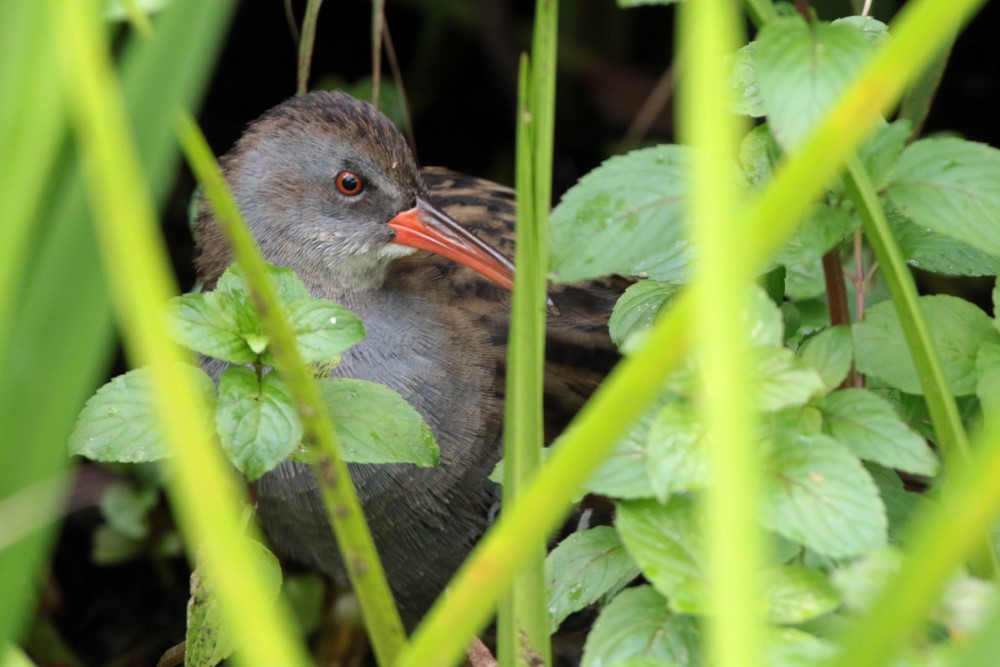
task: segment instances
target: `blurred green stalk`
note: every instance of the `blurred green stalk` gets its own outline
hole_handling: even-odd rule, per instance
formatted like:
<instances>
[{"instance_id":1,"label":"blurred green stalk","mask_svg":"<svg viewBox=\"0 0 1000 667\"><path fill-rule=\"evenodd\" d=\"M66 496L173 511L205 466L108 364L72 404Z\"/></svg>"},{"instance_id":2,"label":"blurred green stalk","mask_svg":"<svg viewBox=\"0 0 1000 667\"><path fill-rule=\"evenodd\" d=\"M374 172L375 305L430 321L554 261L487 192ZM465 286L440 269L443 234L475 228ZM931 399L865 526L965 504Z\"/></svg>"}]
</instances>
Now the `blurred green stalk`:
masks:
<instances>
[{"instance_id":1,"label":"blurred green stalk","mask_svg":"<svg viewBox=\"0 0 1000 667\"><path fill-rule=\"evenodd\" d=\"M728 110L729 90L725 58L745 43L738 26L741 18L737 5L729 0L703 0L681 5L678 31L680 72L678 131L683 142L695 148L692 166L691 199L692 235L699 251L694 280L697 292L696 351L704 385L698 397L711 478L701 505L705 516L708 569L707 664L723 667L754 667L761 664L763 626L760 576L763 568L763 540L758 524L762 471L754 406L757 393L751 379L744 310L755 267L746 255L747 229L739 221L737 183L730 176L730 166L744 131L744 122Z\"/></svg>"},{"instance_id":2,"label":"blurred green stalk","mask_svg":"<svg viewBox=\"0 0 1000 667\"><path fill-rule=\"evenodd\" d=\"M216 219L228 238L236 261L249 288L276 363L295 405L303 427L303 444L310 452L327 511L350 581L359 601L366 628L379 664L388 665L394 661L405 640L405 633L345 461L341 453L332 420L322 400L312 375L299 354L295 335L264 260L227 186L223 175L206 141L194 120L185 114L180 119L179 134L189 161L216 213Z\"/></svg>"},{"instance_id":3,"label":"blurred green stalk","mask_svg":"<svg viewBox=\"0 0 1000 667\"><path fill-rule=\"evenodd\" d=\"M0 427L6 444L0 469L0 501L26 488L42 489L70 464L66 444L75 417L106 371L112 340L110 305L87 212L79 163L65 144L65 100L59 82L58 49L37 46L59 44L52 31L66 27L55 2L0 2L0 141L8 168L0 179L0 202L6 234L0 248ZM175 174L177 153L166 118L178 104L191 107L201 97L232 8L232 2L203 3L199 0L178 0L159 18L157 40L128 37L120 50L122 79L139 152L155 199L162 202ZM37 574L54 532L48 526L0 552L0 646L19 633L39 582ZM44 503L59 506L63 495L56 489ZM121 267L110 267L105 273L117 281L122 277Z\"/></svg>"},{"instance_id":4,"label":"blurred green stalk","mask_svg":"<svg viewBox=\"0 0 1000 667\"><path fill-rule=\"evenodd\" d=\"M517 146L516 267L512 304L505 413L503 502L505 507L514 503L538 468L544 443L543 390L545 354L547 247L552 171L555 103L556 55L558 32L558 1L540 0L536 4L532 59L522 56L520 67ZM498 621L498 657L501 666L551 664L550 634L545 575L546 540L540 535L531 546L533 556L519 571L500 611Z\"/></svg>"},{"instance_id":5,"label":"blurred green stalk","mask_svg":"<svg viewBox=\"0 0 1000 667\"><path fill-rule=\"evenodd\" d=\"M238 493L231 474L209 431L210 420L181 364L186 358L167 337L166 300L176 294L147 184L144 180L123 100L111 61L97 3L82 3L77 0L54 0L53 7L59 14L55 41L61 50L62 78L76 132L105 265L127 278L108 282L125 339L127 352L134 366L149 364L160 424L175 450L167 487L190 548L198 544L200 558L220 595L223 613L239 647L238 658L241 665L303 665L309 663L301 645L294 641L289 614L266 597L256 573L256 568L240 531Z\"/></svg>"}]
</instances>

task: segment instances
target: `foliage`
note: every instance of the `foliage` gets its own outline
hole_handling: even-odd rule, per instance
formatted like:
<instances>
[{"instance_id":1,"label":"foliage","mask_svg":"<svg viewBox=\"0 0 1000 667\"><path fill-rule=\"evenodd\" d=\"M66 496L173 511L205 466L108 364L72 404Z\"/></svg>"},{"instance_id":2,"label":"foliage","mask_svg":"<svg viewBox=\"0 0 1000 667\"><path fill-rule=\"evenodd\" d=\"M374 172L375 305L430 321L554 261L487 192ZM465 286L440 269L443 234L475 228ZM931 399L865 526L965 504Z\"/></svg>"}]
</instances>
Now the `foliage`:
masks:
<instances>
[{"instance_id":1,"label":"foliage","mask_svg":"<svg viewBox=\"0 0 1000 667\"><path fill-rule=\"evenodd\" d=\"M213 368L213 359L231 364L218 372L218 389L205 371L190 365L183 369L198 387L220 444L232 464L250 481L255 481L301 449L303 429L294 403L281 377L270 369L272 348L238 268L233 266L221 276L214 292L181 295L169 303L173 335L178 342L206 356L204 366ZM439 453L432 433L421 416L398 394L384 385L354 379L323 377L317 380L322 398L334 418L346 461L364 463L412 463L423 466L436 465ZM87 402L70 437L70 451L97 461L120 463L154 462L172 454L156 413L152 374L141 368L112 379ZM361 340L365 331L358 317L335 304L312 297L292 270L270 267L281 303L286 308L302 358L325 377L336 365L339 355ZM227 657L236 647L218 608L224 603L215 592L208 574L200 569L192 575L192 595L188 610L187 664L212 665ZM109 515L109 526L101 534L133 538L117 549L126 552L142 532L130 529L149 510L132 504L134 518L122 511ZM272 598L277 596L282 574L275 558L259 542L250 542L260 569L268 574ZM309 458L304 450L297 456Z\"/></svg>"},{"instance_id":2,"label":"foliage","mask_svg":"<svg viewBox=\"0 0 1000 667\"><path fill-rule=\"evenodd\" d=\"M748 241L748 263L757 265L757 285L745 285L738 320L757 427L750 436L762 481L751 520L770 547L756 577L764 664L811 665L862 655L872 664L975 664L997 627L995 545L983 545L1000 497L971 492L993 489L987 474L999 463L990 442L964 453L953 441L980 427L995 441L1000 393L1000 322L977 304L946 294L916 297L910 276L884 258L896 253L912 267L947 276L996 276L1000 262L999 150L957 137L920 137L909 120L885 118L872 129L845 173L823 185L789 237ZM569 471L547 498L528 484L521 503L544 498L526 511L510 506L443 606L405 650L400 664L421 664L428 647L449 656L460 650L528 553L510 535L554 526L563 502L583 491L610 496L616 507L614 524L576 532L553 549L545 563L549 618L553 631L571 614L593 606L599 612L584 646L583 665L702 665L712 628L717 548L706 534L704 504L717 487L719 444L701 406L710 394L706 355L691 354L699 248L691 241L699 148L661 144L612 157L570 189L550 216L551 279L567 282L618 274L636 277L617 304L608 327L628 364L656 347L670 373L627 388L618 403L652 404L604 445L599 429L569 429L544 470ZM761 121L713 174L752 207L771 194L836 106L842 105L872 62L892 48L897 28L860 16L825 23L759 0L746 3L749 16L762 24L754 39L728 59L732 111ZM174 367L208 410L204 421L233 465L252 481L289 458L305 458L302 424L284 381L273 371L274 351L238 269L230 269L213 292L177 297L168 305L173 339L216 362ZM437 464L438 451L423 419L392 389L331 374L341 354L363 339L363 323L338 305L312 298L293 273L271 267L302 358L311 365L349 462ZM178 445L162 429L163 389L148 368L136 368L104 385L86 404L70 439L71 452L104 462L149 463L169 458ZM144 548L174 552L179 546L149 525L160 478L141 466L137 481L110 486L99 507L106 522L95 539L94 559L116 563ZM238 645L228 623L233 606L200 566L192 579L188 663L213 665ZM162 77L148 74L127 84L129 98L158 100L134 120L159 193L167 180L168 150L145 145L168 135L165 109L192 93L152 96ZM36 291L11 288L14 268L0 268L0 309L18 313L18 328L0 323L0 340L23 350L31 337L59 329L33 311ZM40 174L15 203L6 267L21 266L29 222L51 212L40 205ZM51 379L55 433L98 365L91 359L76 371L57 364ZM63 464L26 467L23 482L0 475L0 515L36 496L33 485ZM50 171L65 118L38 113L39 174ZM26 595L17 588L0 616L0 656L23 663L3 645L26 615ZM274 558L252 539L248 546L267 601L277 596L281 576ZM50 223L57 231L80 205L79 175L52 174L53 192L70 192ZM93 286L92 317L81 326L84 341L106 337L109 297ZM560 449L586 438L615 450L571 464L559 459ZM14 414L19 363L5 355L2 419ZM150 30L141 13L162 3L109 3L108 17L129 17L139 30ZM44 545L40 541L12 561L17 580L31 580ZM97 266L90 232L54 245ZM8 107L0 103L0 142L24 155L28 148L15 142ZM854 302L846 313L834 304L848 299L829 278L842 269L852 280ZM0 67L3 92L22 91L24 82ZM546 167L520 193L529 202L549 175ZM48 413L37 412L30 432L44 443ZM908 589L918 592L896 602L884 592ZM43 526L51 513L42 508L27 522ZM11 538L0 520L0 556ZM531 98L541 117L554 103ZM73 69L53 61L45 75ZM66 264L57 253L38 266ZM459 623L447 624L449 607L458 609ZM592 476L573 473L603 461ZM157 132L141 124L143 118L159 123ZM948 534L936 545L933 527ZM531 260L544 267L544 248ZM623 8L648 2L618 0Z\"/></svg>"},{"instance_id":3,"label":"foliage","mask_svg":"<svg viewBox=\"0 0 1000 667\"><path fill-rule=\"evenodd\" d=\"M252 481L276 467L298 449L303 431L293 403L280 377L268 369L272 360L269 344L238 269L231 267L219 280L216 291L179 296L170 303L174 337L178 342L207 357L233 364L220 372L217 392L213 381L203 370L189 365L188 371L202 390L205 403L210 409L216 433L232 464ZM397 393L382 385L357 380L326 378L320 380L321 391L336 418L336 426L348 461L370 463L412 463L425 466L437 464L438 453L432 434L423 419ZM171 453L152 408L154 400L148 373L141 368L110 380L87 402L70 437L70 451L98 461L132 463L158 461ZM361 340L365 332L359 318L335 304L312 297L291 270L271 268L282 302L288 308L300 353L320 371L332 370L340 354Z\"/></svg>"},{"instance_id":4,"label":"foliage","mask_svg":"<svg viewBox=\"0 0 1000 667\"><path fill-rule=\"evenodd\" d=\"M807 288L803 278L829 251L838 256L853 245L858 215L841 182L833 183L771 265L785 268L785 286L775 303L759 288L746 320L758 409L763 414L757 441L767 477L759 523L777 542L793 548L772 551L773 565L761 573L768 622L776 626L798 627L794 642L816 647L837 637L836 625L813 622L831 614L848 617L865 607L848 588L871 559L898 540L920 497L903 491L892 468L932 484L941 465L930 444L905 421L907 394L924 394L921 376L912 363L893 302L871 300L852 327L831 324L805 330L793 314L799 301L827 293L821 270ZM700 366L693 359L670 377L654 410L634 427L588 485L591 490L618 497L615 529L626 551L651 587L614 593L607 577L579 576L574 586L554 585L550 593L552 610L574 609L576 604L612 595L588 639L583 664L699 664L696 657L675 647L690 646L699 626L676 622L677 614L703 615L707 558L695 504L712 478L698 408ZM566 281L616 272L659 279L641 280L624 293L611 319L612 336L626 354L640 345L644 330L688 280L691 253L683 234L688 163L678 158L690 149L662 145L613 158L589 174L567 193L552 215L553 278ZM993 274L1000 254L994 208L997 149L956 138L913 138L903 121L881 125L859 152L910 263L953 275ZM732 61L735 109L766 120L747 135L740 152L741 181L749 192L765 187L781 154L799 144L859 69L889 37L885 25L869 19L811 23L793 15L771 21ZM952 394L991 400L998 323L976 306L953 296L925 296L919 300ZM567 568L584 558L589 572L629 572L609 535L598 554L586 540L567 541L550 555L550 566ZM952 616L945 622L954 632L943 635L929 624L914 646L926 656L936 652L964 621ZM843 385L852 365L896 392ZM774 629L767 651L782 651L789 638ZM968 578L991 598L993 583ZM655 625L655 642L643 640L646 622ZM975 605L969 614L981 623L985 610ZM803 664L812 664L830 652L823 649Z\"/></svg>"}]
</instances>

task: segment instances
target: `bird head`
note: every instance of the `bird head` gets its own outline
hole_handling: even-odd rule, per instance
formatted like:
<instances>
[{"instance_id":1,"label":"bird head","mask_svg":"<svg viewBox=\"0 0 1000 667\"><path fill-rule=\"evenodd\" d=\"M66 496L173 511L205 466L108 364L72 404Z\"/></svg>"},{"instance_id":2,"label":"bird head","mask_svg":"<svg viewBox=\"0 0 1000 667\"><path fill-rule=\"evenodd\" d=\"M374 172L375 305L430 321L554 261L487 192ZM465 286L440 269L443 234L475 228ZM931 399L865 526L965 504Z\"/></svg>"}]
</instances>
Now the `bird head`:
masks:
<instances>
[{"instance_id":1,"label":"bird head","mask_svg":"<svg viewBox=\"0 0 1000 667\"><path fill-rule=\"evenodd\" d=\"M315 92L290 99L273 108L251 124L231 152L222 159L223 170L241 210L267 261L294 269L306 280L337 283L342 289L376 289L381 286L391 262L423 249L455 260L508 288L512 285L513 267L507 259L430 203L416 164L403 137L388 119L370 105L341 92ZM209 210L203 209L198 225L199 273L210 284L231 261L231 256Z\"/></svg>"}]
</instances>

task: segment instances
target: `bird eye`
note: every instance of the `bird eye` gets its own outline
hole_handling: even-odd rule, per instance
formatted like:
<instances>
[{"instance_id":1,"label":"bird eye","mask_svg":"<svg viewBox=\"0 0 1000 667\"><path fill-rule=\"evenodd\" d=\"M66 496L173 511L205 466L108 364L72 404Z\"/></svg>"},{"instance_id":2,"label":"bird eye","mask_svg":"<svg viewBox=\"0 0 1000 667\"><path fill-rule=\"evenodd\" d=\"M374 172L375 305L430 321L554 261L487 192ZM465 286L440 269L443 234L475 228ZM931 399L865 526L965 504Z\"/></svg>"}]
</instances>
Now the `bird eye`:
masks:
<instances>
[{"instance_id":1,"label":"bird eye","mask_svg":"<svg viewBox=\"0 0 1000 667\"><path fill-rule=\"evenodd\" d=\"M364 189L364 183L361 177L354 173L349 171L344 171L337 174L335 181L336 186L339 192L346 196L358 196Z\"/></svg>"}]
</instances>

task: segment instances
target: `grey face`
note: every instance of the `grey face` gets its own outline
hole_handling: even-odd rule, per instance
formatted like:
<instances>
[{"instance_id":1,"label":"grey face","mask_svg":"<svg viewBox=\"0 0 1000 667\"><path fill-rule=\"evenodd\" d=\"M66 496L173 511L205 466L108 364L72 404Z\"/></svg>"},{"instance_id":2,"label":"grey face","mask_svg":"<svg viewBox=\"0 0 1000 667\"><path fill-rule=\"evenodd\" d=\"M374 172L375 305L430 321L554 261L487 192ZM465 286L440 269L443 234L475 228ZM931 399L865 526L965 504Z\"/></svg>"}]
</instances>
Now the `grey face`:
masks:
<instances>
[{"instance_id":1,"label":"grey face","mask_svg":"<svg viewBox=\"0 0 1000 667\"><path fill-rule=\"evenodd\" d=\"M399 212L413 207L422 190L416 166L402 136L382 114L345 94L321 92L290 99L253 123L223 164L240 207L268 261L295 269L306 278L334 278L346 288L376 287L389 261L413 253L412 249L391 243L396 233L385 223Z\"/></svg>"}]
</instances>

